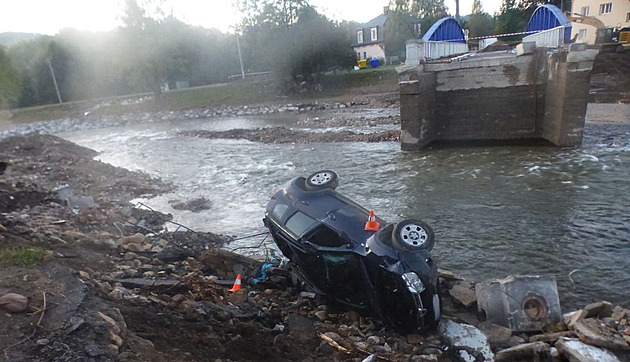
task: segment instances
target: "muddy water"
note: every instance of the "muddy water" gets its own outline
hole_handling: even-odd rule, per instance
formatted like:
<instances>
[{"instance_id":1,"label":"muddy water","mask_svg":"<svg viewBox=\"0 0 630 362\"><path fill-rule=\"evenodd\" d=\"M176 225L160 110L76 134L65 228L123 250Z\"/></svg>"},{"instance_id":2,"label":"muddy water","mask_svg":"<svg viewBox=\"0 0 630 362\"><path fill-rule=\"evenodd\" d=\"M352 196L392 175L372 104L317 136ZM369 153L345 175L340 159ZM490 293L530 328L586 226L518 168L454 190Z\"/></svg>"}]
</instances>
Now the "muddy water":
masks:
<instances>
[{"instance_id":1,"label":"muddy water","mask_svg":"<svg viewBox=\"0 0 630 362\"><path fill-rule=\"evenodd\" d=\"M196 230L206 230L235 235L246 235L264 230L261 221L266 203L274 187L288 179L320 169L332 169L339 173L341 180L338 190L390 221L417 216L430 223L435 230L437 242L433 253L440 266L456 270L473 281L516 274L546 274L555 276L558 281L561 299L566 307L576 307L603 298L630 307L630 128L625 108L614 118L625 117L626 123L588 123L584 147L577 149L561 149L545 147L482 147L433 149L422 153L400 152L398 143L262 144L245 141L186 138L176 135L179 130L220 130L276 125L287 120L244 118L163 122L68 132L59 135L69 140L102 152L100 159L118 166L146 172L173 182L179 187L175 193L141 201L161 211L173 213L176 220ZM213 202L210 210L196 213L171 209L169 201L182 201L203 196ZM237 245L256 245L261 239L247 239ZM594 118L606 120L595 107L590 110Z\"/></svg>"}]
</instances>

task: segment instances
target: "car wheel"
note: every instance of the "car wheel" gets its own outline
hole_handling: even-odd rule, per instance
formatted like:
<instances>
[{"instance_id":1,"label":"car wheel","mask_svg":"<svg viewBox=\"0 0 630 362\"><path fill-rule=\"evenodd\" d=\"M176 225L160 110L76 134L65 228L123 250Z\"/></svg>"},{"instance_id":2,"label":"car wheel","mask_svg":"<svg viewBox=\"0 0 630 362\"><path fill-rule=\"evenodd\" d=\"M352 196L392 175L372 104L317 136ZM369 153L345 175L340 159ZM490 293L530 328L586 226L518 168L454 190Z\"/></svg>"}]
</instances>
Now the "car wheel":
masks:
<instances>
[{"instance_id":1,"label":"car wheel","mask_svg":"<svg viewBox=\"0 0 630 362\"><path fill-rule=\"evenodd\" d=\"M433 231L428 224L420 220L403 220L396 225L393 232L392 238L394 246L400 249L408 251L423 249L430 251L434 245L434 235Z\"/></svg>"},{"instance_id":2,"label":"car wheel","mask_svg":"<svg viewBox=\"0 0 630 362\"><path fill-rule=\"evenodd\" d=\"M327 188L334 189L338 186L339 182L338 175L333 171L326 170L322 170L314 173L310 175L306 178L306 184L307 188L314 190L324 189Z\"/></svg>"}]
</instances>

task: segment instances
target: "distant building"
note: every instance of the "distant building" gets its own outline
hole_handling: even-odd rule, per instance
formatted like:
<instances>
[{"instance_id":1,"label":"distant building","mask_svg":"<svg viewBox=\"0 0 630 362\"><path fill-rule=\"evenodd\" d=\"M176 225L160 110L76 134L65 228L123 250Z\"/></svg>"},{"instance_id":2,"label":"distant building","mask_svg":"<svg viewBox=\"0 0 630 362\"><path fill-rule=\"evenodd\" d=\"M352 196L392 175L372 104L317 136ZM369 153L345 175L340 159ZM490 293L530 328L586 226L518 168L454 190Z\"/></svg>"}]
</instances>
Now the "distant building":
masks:
<instances>
[{"instance_id":1,"label":"distant building","mask_svg":"<svg viewBox=\"0 0 630 362\"><path fill-rule=\"evenodd\" d=\"M356 29L354 42L352 46L356 54L358 60L376 58L380 59L385 58L385 39L386 35L384 29L387 19L389 11L389 6L384 6L383 13L368 22L364 24L360 24ZM417 37L420 33L420 19L412 21Z\"/></svg>"},{"instance_id":2,"label":"distant building","mask_svg":"<svg viewBox=\"0 0 630 362\"><path fill-rule=\"evenodd\" d=\"M594 44L596 39L598 29L610 28L616 30L626 27L630 27L630 0L573 0L570 19L573 26L572 37L578 42L590 44Z\"/></svg>"}]
</instances>

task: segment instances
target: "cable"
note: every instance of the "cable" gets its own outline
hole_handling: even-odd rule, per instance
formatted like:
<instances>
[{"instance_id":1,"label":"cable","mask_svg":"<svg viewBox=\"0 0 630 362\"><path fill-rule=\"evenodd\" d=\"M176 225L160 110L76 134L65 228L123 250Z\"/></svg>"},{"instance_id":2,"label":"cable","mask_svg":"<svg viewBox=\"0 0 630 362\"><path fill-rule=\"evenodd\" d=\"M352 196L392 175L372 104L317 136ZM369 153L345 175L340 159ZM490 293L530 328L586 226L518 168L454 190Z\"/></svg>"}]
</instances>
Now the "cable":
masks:
<instances>
[{"instance_id":1,"label":"cable","mask_svg":"<svg viewBox=\"0 0 630 362\"><path fill-rule=\"evenodd\" d=\"M266 232L263 232L246 236L235 238L231 241L236 241L249 238L260 236L270 233L268 231L264 231Z\"/></svg>"},{"instance_id":2,"label":"cable","mask_svg":"<svg viewBox=\"0 0 630 362\"><path fill-rule=\"evenodd\" d=\"M240 247L230 250L231 252L235 252L236 250L249 249L256 249L260 248L269 236L269 235L267 232L266 235L258 245L254 246L246 246Z\"/></svg>"}]
</instances>

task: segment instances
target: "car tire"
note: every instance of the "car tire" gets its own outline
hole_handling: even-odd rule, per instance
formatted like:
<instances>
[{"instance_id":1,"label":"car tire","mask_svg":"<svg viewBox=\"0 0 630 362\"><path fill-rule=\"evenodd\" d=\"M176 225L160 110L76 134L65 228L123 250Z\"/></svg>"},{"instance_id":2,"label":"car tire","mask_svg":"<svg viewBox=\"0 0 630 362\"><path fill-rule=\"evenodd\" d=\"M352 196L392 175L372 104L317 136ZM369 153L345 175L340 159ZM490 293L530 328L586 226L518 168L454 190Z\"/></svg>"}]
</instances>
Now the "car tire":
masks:
<instances>
[{"instance_id":1,"label":"car tire","mask_svg":"<svg viewBox=\"0 0 630 362\"><path fill-rule=\"evenodd\" d=\"M404 251L423 250L431 251L434 245L434 235L433 231L429 225L423 221L419 220L406 219L397 223L392 234L392 242L394 247Z\"/></svg>"},{"instance_id":2,"label":"car tire","mask_svg":"<svg viewBox=\"0 0 630 362\"><path fill-rule=\"evenodd\" d=\"M322 170L312 174L307 177L305 182L307 189L314 190L319 190L328 188L332 189L336 189L339 183L339 179L337 174L333 171L327 170Z\"/></svg>"}]
</instances>

